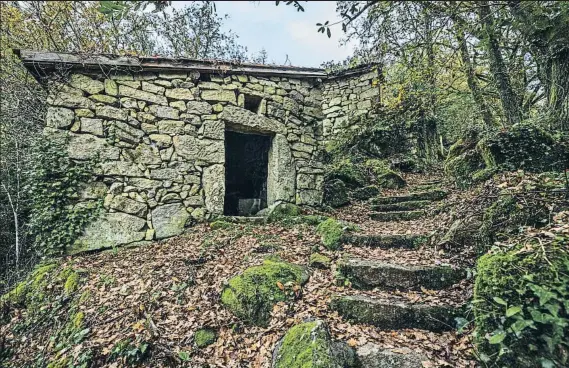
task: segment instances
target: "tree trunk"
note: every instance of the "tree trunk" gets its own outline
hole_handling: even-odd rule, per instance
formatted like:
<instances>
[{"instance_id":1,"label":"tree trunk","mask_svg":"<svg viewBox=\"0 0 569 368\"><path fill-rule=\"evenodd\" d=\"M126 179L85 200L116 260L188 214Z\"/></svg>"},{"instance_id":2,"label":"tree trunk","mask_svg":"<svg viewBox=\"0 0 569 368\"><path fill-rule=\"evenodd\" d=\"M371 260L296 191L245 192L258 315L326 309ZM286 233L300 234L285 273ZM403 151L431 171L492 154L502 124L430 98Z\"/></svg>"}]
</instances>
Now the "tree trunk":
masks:
<instances>
[{"instance_id":1,"label":"tree trunk","mask_svg":"<svg viewBox=\"0 0 569 368\"><path fill-rule=\"evenodd\" d=\"M473 98L479 109L482 118L486 126L489 127L493 126L493 119L489 109L485 101L479 86L476 80L475 73L469 54L465 36L463 30L456 28L456 36L459 46L462 61L467 78L467 83L472 94Z\"/></svg>"},{"instance_id":2,"label":"tree trunk","mask_svg":"<svg viewBox=\"0 0 569 368\"><path fill-rule=\"evenodd\" d=\"M490 64L490 70L496 83L507 122L511 125L521 122L522 118L520 101L517 95L513 89L511 83L508 70L502 56L495 28L493 22L493 17L491 13L488 1L481 1L478 8L479 12L479 18L484 29L484 33L485 37L484 44L488 53Z\"/></svg>"},{"instance_id":3,"label":"tree trunk","mask_svg":"<svg viewBox=\"0 0 569 368\"><path fill-rule=\"evenodd\" d=\"M551 61L551 66L549 86L548 101L549 110L552 118L553 118L552 127L553 128L569 131L569 52L565 52L565 55L560 55Z\"/></svg>"}]
</instances>

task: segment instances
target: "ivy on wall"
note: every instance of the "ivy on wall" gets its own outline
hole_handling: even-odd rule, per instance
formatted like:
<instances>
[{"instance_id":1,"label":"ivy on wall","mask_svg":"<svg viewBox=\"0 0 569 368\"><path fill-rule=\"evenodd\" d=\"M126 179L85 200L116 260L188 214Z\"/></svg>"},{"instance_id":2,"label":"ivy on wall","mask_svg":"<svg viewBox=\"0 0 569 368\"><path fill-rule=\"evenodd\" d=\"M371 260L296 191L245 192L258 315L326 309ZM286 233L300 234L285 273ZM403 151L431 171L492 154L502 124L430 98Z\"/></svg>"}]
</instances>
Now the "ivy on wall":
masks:
<instances>
[{"instance_id":1,"label":"ivy on wall","mask_svg":"<svg viewBox=\"0 0 569 368\"><path fill-rule=\"evenodd\" d=\"M75 162L68 157L66 148L67 142L62 140L41 139L34 150L33 156L34 160L30 175L31 180L27 192L30 204L30 212L29 231L37 254L50 256L62 254L67 246L71 245L81 233L86 225L96 217L102 208L102 201L90 201L77 204L82 186L91 181L94 170L95 160L83 162Z\"/></svg>"}]
</instances>

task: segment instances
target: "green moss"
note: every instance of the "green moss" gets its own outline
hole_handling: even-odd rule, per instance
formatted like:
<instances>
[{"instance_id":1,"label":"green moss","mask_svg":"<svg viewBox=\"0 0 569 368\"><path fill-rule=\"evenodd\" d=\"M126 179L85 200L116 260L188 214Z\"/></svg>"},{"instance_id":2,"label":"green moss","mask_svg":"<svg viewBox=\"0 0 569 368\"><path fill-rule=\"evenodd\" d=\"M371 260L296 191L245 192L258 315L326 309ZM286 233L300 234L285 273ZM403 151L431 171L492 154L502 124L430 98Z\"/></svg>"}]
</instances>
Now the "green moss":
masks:
<instances>
[{"instance_id":1,"label":"green moss","mask_svg":"<svg viewBox=\"0 0 569 368\"><path fill-rule=\"evenodd\" d=\"M339 222L332 218L330 218L320 224L316 229L320 236L321 236L321 240L324 246L331 250L335 250L339 248L341 244L341 239L344 233L344 226Z\"/></svg>"},{"instance_id":2,"label":"green moss","mask_svg":"<svg viewBox=\"0 0 569 368\"><path fill-rule=\"evenodd\" d=\"M284 290L279 289L279 285L302 284L306 282L308 277L304 269L300 266L279 261L265 260L262 265L251 267L247 269L241 274L230 279L227 285L222 292L221 299L222 303L230 309L237 316L256 325L264 326L268 324L270 313L274 304L287 299L287 295Z\"/></svg>"},{"instance_id":3,"label":"green moss","mask_svg":"<svg viewBox=\"0 0 569 368\"><path fill-rule=\"evenodd\" d=\"M369 159L364 162L364 167L372 173L374 177L378 178L377 177L389 171L390 171L390 167L389 163L385 160L373 159Z\"/></svg>"},{"instance_id":4,"label":"green moss","mask_svg":"<svg viewBox=\"0 0 569 368\"><path fill-rule=\"evenodd\" d=\"M68 295L76 291L78 287L78 283L80 278L79 274L77 272L73 271L73 272L69 274L64 285L64 290L67 295Z\"/></svg>"},{"instance_id":5,"label":"green moss","mask_svg":"<svg viewBox=\"0 0 569 368\"><path fill-rule=\"evenodd\" d=\"M306 215L302 216L302 221L307 224L315 226L319 225L322 222L328 219L328 217L319 215Z\"/></svg>"},{"instance_id":6,"label":"green moss","mask_svg":"<svg viewBox=\"0 0 569 368\"><path fill-rule=\"evenodd\" d=\"M404 187L406 184L405 180L401 176L396 173L392 171L388 171L383 174L379 175L377 179L378 185L383 188L392 189L396 189Z\"/></svg>"},{"instance_id":7,"label":"green moss","mask_svg":"<svg viewBox=\"0 0 569 368\"><path fill-rule=\"evenodd\" d=\"M21 281L23 282L18 283L15 288L8 293L2 296L1 300L8 302L15 305L20 305L24 304L27 296L28 286L26 281Z\"/></svg>"},{"instance_id":8,"label":"green moss","mask_svg":"<svg viewBox=\"0 0 569 368\"><path fill-rule=\"evenodd\" d=\"M343 181L336 179L328 180L324 183L323 198L323 203L332 207L337 208L345 205L349 203L348 192L347 188Z\"/></svg>"},{"instance_id":9,"label":"green moss","mask_svg":"<svg viewBox=\"0 0 569 368\"><path fill-rule=\"evenodd\" d=\"M445 160L444 168L445 174L453 178L458 187L462 188L466 188L470 186L474 183L473 174L485 167L481 155L475 150L469 150L456 157Z\"/></svg>"},{"instance_id":10,"label":"green moss","mask_svg":"<svg viewBox=\"0 0 569 368\"><path fill-rule=\"evenodd\" d=\"M234 224L221 220L217 220L210 223L210 227L212 230L223 229L228 229L234 226L232 225Z\"/></svg>"},{"instance_id":11,"label":"green moss","mask_svg":"<svg viewBox=\"0 0 569 368\"><path fill-rule=\"evenodd\" d=\"M561 362L563 358L555 354L563 355L562 351L547 348L550 343L555 344L556 329L568 323L567 314L560 312L569 295L567 288L569 269L569 256L565 250L554 244L548 246L546 259L541 251L521 251L521 245L510 251L484 255L479 260L477 266L477 275L475 281L473 310L475 319L474 341L480 352L498 366L519 367L539 367L541 358ZM490 344L487 337L494 335L498 331L507 331L503 344L509 348L500 352L502 344ZM533 327L526 327L515 334L512 329L515 323L523 320L531 322ZM510 307L518 307L522 308L516 315L506 316L506 310ZM546 318L547 313L554 313ZM544 295L548 301L544 303ZM538 316L536 321L531 321Z\"/></svg>"},{"instance_id":12,"label":"green moss","mask_svg":"<svg viewBox=\"0 0 569 368\"><path fill-rule=\"evenodd\" d=\"M47 274L57 266L58 265L54 263L50 263L50 264L41 265L34 270L32 274L33 281L32 282L32 286L35 290L36 289L40 287L44 284L46 280Z\"/></svg>"},{"instance_id":13,"label":"green moss","mask_svg":"<svg viewBox=\"0 0 569 368\"><path fill-rule=\"evenodd\" d=\"M203 348L214 343L216 340L216 332L210 329L201 329L197 331L196 332L194 336L194 341L197 347L199 348Z\"/></svg>"},{"instance_id":14,"label":"green moss","mask_svg":"<svg viewBox=\"0 0 569 368\"><path fill-rule=\"evenodd\" d=\"M34 300L42 300L44 295L43 290L47 284L48 273L58 265L55 263L50 263L37 266L27 277L24 281L18 283L14 289L0 298L0 300L8 302L15 305L25 305L28 301L29 297L32 296Z\"/></svg>"},{"instance_id":15,"label":"green moss","mask_svg":"<svg viewBox=\"0 0 569 368\"><path fill-rule=\"evenodd\" d=\"M74 315L72 322L72 324L75 329L79 329L82 327L83 323L85 317L84 312L80 311Z\"/></svg>"},{"instance_id":16,"label":"green moss","mask_svg":"<svg viewBox=\"0 0 569 368\"><path fill-rule=\"evenodd\" d=\"M318 321L312 321L299 324L289 329L283 338L275 358L274 368L326 368L330 367L341 366L334 361L334 353L332 347L330 336L327 330L321 326L322 323Z\"/></svg>"},{"instance_id":17,"label":"green moss","mask_svg":"<svg viewBox=\"0 0 569 368\"><path fill-rule=\"evenodd\" d=\"M374 185L370 185L362 188L359 188L355 190L351 193L351 197L358 200L366 200L370 198L374 197L380 194L381 192L378 186Z\"/></svg>"},{"instance_id":18,"label":"green moss","mask_svg":"<svg viewBox=\"0 0 569 368\"><path fill-rule=\"evenodd\" d=\"M293 204L289 203L280 203L273 208L269 215L268 220L269 222L279 221L287 219L301 215L301 211L299 207Z\"/></svg>"},{"instance_id":19,"label":"green moss","mask_svg":"<svg viewBox=\"0 0 569 368\"><path fill-rule=\"evenodd\" d=\"M67 357L64 357L56 359L54 361L50 362L47 366L47 368L65 368L67 367L69 362Z\"/></svg>"},{"instance_id":20,"label":"green moss","mask_svg":"<svg viewBox=\"0 0 569 368\"><path fill-rule=\"evenodd\" d=\"M350 188L356 188L360 187L365 186L367 180L366 173L363 167L354 163L350 158L346 158L336 162L330 167L328 172L326 176L327 181L330 181L334 179L338 179L342 181L347 186Z\"/></svg>"},{"instance_id":21,"label":"green moss","mask_svg":"<svg viewBox=\"0 0 569 368\"><path fill-rule=\"evenodd\" d=\"M322 254L318 253L315 253L311 254L309 263L311 267L319 268L323 268L325 269L330 267L331 262L330 258Z\"/></svg>"}]
</instances>

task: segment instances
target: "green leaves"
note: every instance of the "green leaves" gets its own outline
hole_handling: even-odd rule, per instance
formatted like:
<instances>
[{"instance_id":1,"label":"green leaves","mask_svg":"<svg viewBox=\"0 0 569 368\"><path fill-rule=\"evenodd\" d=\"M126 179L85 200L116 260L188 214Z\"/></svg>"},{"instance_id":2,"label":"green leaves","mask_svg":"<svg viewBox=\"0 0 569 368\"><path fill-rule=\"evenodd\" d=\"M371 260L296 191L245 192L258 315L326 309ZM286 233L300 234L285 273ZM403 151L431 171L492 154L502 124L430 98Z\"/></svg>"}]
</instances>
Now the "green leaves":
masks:
<instances>
[{"instance_id":1,"label":"green leaves","mask_svg":"<svg viewBox=\"0 0 569 368\"><path fill-rule=\"evenodd\" d=\"M331 36L331 32L329 24L329 21L326 21L324 24L320 23L318 23L315 25L319 27L318 30L319 33L326 33L329 39Z\"/></svg>"},{"instance_id":2,"label":"green leaves","mask_svg":"<svg viewBox=\"0 0 569 368\"><path fill-rule=\"evenodd\" d=\"M511 317L521 312L522 310L522 308L518 306L513 306L515 307L511 307L506 310L506 317Z\"/></svg>"},{"instance_id":3,"label":"green leaves","mask_svg":"<svg viewBox=\"0 0 569 368\"><path fill-rule=\"evenodd\" d=\"M499 344L503 342L507 335L506 334L504 331L499 331L497 332L488 338L488 342L491 344Z\"/></svg>"}]
</instances>

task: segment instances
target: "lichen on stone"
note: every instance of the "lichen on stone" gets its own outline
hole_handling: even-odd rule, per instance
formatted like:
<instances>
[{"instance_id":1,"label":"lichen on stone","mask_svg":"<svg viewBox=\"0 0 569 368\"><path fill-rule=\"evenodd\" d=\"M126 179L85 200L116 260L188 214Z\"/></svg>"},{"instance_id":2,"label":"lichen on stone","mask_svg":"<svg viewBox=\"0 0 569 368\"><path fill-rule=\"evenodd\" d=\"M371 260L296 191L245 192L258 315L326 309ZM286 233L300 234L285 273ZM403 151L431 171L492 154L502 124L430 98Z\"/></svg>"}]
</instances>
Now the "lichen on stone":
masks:
<instances>
[{"instance_id":1,"label":"lichen on stone","mask_svg":"<svg viewBox=\"0 0 569 368\"><path fill-rule=\"evenodd\" d=\"M330 258L320 253L314 253L312 254L311 254L309 263L311 267L317 268L321 268L325 269L330 267L331 262Z\"/></svg>"},{"instance_id":2,"label":"lichen on stone","mask_svg":"<svg viewBox=\"0 0 569 368\"><path fill-rule=\"evenodd\" d=\"M194 342L198 348L203 348L214 343L216 340L216 332L208 328L203 328L205 329L200 329L195 333L194 338Z\"/></svg>"},{"instance_id":3,"label":"lichen on stone","mask_svg":"<svg viewBox=\"0 0 569 368\"><path fill-rule=\"evenodd\" d=\"M230 279L227 285L223 290L221 296L221 302L236 315L244 320L254 324L264 326L268 323L273 305L278 302L287 300L287 293L280 288L290 283L302 285L307 281L308 277L305 269L301 266L276 260L265 260L261 265L248 268L242 273Z\"/></svg>"},{"instance_id":4,"label":"lichen on stone","mask_svg":"<svg viewBox=\"0 0 569 368\"><path fill-rule=\"evenodd\" d=\"M344 226L339 222L332 218L330 218L320 224L316 229L320 236L322 242L325 247L331 250L335 250L339 248L341 244L341 239L344 233Z\"/></svg>"}]
</instances>

